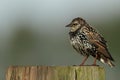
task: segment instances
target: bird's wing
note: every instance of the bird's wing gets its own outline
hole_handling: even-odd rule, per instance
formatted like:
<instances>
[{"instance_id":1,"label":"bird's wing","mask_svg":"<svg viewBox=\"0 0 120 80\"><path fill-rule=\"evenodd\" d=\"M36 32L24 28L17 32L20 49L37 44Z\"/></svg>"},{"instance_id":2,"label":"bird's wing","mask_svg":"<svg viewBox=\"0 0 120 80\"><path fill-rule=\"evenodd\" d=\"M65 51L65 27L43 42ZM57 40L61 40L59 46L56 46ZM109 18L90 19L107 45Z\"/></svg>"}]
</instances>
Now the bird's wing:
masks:
<instances>
[{"instance_id":1,"label":"bird's wing","mask_svg":"<svg viewBox=\"0 0 120 80\"><path fill-rule=\"evenodd\" d=\"M102 36L98 33L96 31L94 28L90 27L90 29L86 28L85 29L87 30L82 30L87 32L85 32L88 39L90 43L96 46L97 47L97 51L101 53L106 57L109 58L109 59L114 61L107 48L106 42Z\"/></svg>"}]
</instances>

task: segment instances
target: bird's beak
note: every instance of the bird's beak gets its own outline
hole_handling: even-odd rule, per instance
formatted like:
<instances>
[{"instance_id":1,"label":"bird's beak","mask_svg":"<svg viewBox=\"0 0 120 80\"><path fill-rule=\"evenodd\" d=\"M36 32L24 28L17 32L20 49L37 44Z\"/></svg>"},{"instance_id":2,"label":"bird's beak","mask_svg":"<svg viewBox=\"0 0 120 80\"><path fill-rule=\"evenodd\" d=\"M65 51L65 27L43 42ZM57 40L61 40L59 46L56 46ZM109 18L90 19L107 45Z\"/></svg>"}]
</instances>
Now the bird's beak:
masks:
<instances>
[{"instance_id":1,"label":"bird's beak","mask_svg":"<svg viewBox=\"0 0 120 80\"><path fill-rule=\"evenodd\" d=\"M65 26L66 27L71 27L73 25L71 23Z\"/></svg>"}]
</instances>

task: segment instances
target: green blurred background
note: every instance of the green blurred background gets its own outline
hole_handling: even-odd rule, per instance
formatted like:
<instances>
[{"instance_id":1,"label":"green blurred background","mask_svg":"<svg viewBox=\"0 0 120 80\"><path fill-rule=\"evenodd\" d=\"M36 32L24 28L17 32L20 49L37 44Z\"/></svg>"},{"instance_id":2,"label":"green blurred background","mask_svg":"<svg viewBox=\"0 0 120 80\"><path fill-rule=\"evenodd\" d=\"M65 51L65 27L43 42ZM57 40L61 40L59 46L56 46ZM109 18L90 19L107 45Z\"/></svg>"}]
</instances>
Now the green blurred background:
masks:
<instances>
[{"instance_id":1,"label":"green blurred background","mask_svg":"<svg viewBox=\"0 0 120 80\"><path fill-rule=\"evenodd\" d=\"M74 18L77 17L81 17L85 19L90 24L96 28L104 37L108 42L107 42L109 47L108 47L111 54L115 60L115 68L111 68L107 65L101 64L99 61L98 64L105 67L106 73L106 80L116 80L120 78L119 73L120 75L120 41L120 0L0 0L0 80L5 80L5 73L8 66L13 65L25 65L23 66L32 65L76 65L80 64L83 57L76 52L72 47L69 42L69 37L68 33L69 29L64 27ZM88 64L92 64L94 58L90 57L87 63Z\"/></svg>"}]
</instances>

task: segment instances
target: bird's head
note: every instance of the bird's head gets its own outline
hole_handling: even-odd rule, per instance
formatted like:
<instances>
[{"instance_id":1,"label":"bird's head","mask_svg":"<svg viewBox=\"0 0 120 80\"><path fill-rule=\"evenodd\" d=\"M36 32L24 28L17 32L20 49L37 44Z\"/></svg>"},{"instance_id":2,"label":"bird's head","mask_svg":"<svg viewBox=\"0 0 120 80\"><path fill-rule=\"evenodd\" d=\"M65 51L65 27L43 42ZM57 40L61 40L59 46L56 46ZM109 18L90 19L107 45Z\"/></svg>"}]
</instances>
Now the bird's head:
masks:
<instances>
[{"instance_id":1,"label":"bird's head","mask_svg":"<svg viewBox=\"0 0 120 80\"><path fill-rule=\"evenodd\" d=\"M79 17L78 17L74 19L73 19L71 23L67 25L66 26L66 27L70 27L70 31L73 32L80 28L85 24L85 20Z\"/></svg>"}]
</instances>

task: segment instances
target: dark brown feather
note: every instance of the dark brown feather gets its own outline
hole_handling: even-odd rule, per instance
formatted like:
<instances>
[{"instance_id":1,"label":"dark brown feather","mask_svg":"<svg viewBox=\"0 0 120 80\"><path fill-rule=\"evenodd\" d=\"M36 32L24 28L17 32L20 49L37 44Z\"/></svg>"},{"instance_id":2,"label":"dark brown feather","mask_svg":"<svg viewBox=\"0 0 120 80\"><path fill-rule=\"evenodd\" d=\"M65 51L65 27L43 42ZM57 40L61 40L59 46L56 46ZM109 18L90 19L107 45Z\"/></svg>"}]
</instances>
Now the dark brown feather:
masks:
<instances>
[{"instance_id":1,"label":"dark brown feather","mask_svg":"<svg viewBox=\"0 0 120 80\"><path fill-rule=\"evenodd\" d=\"M114 61L114 60L108 51L107 47L106 42L102 36L96 32L95 33L95 28L94 31L90 31L90 29L86 35L87 36L89 41L90 41L91 44L93 44L98 47L97 50L97 51L101 53L106 57L113 61ZM93 28L92 27L92 29L93 29Z\"/></svg>"}]
</instances>

